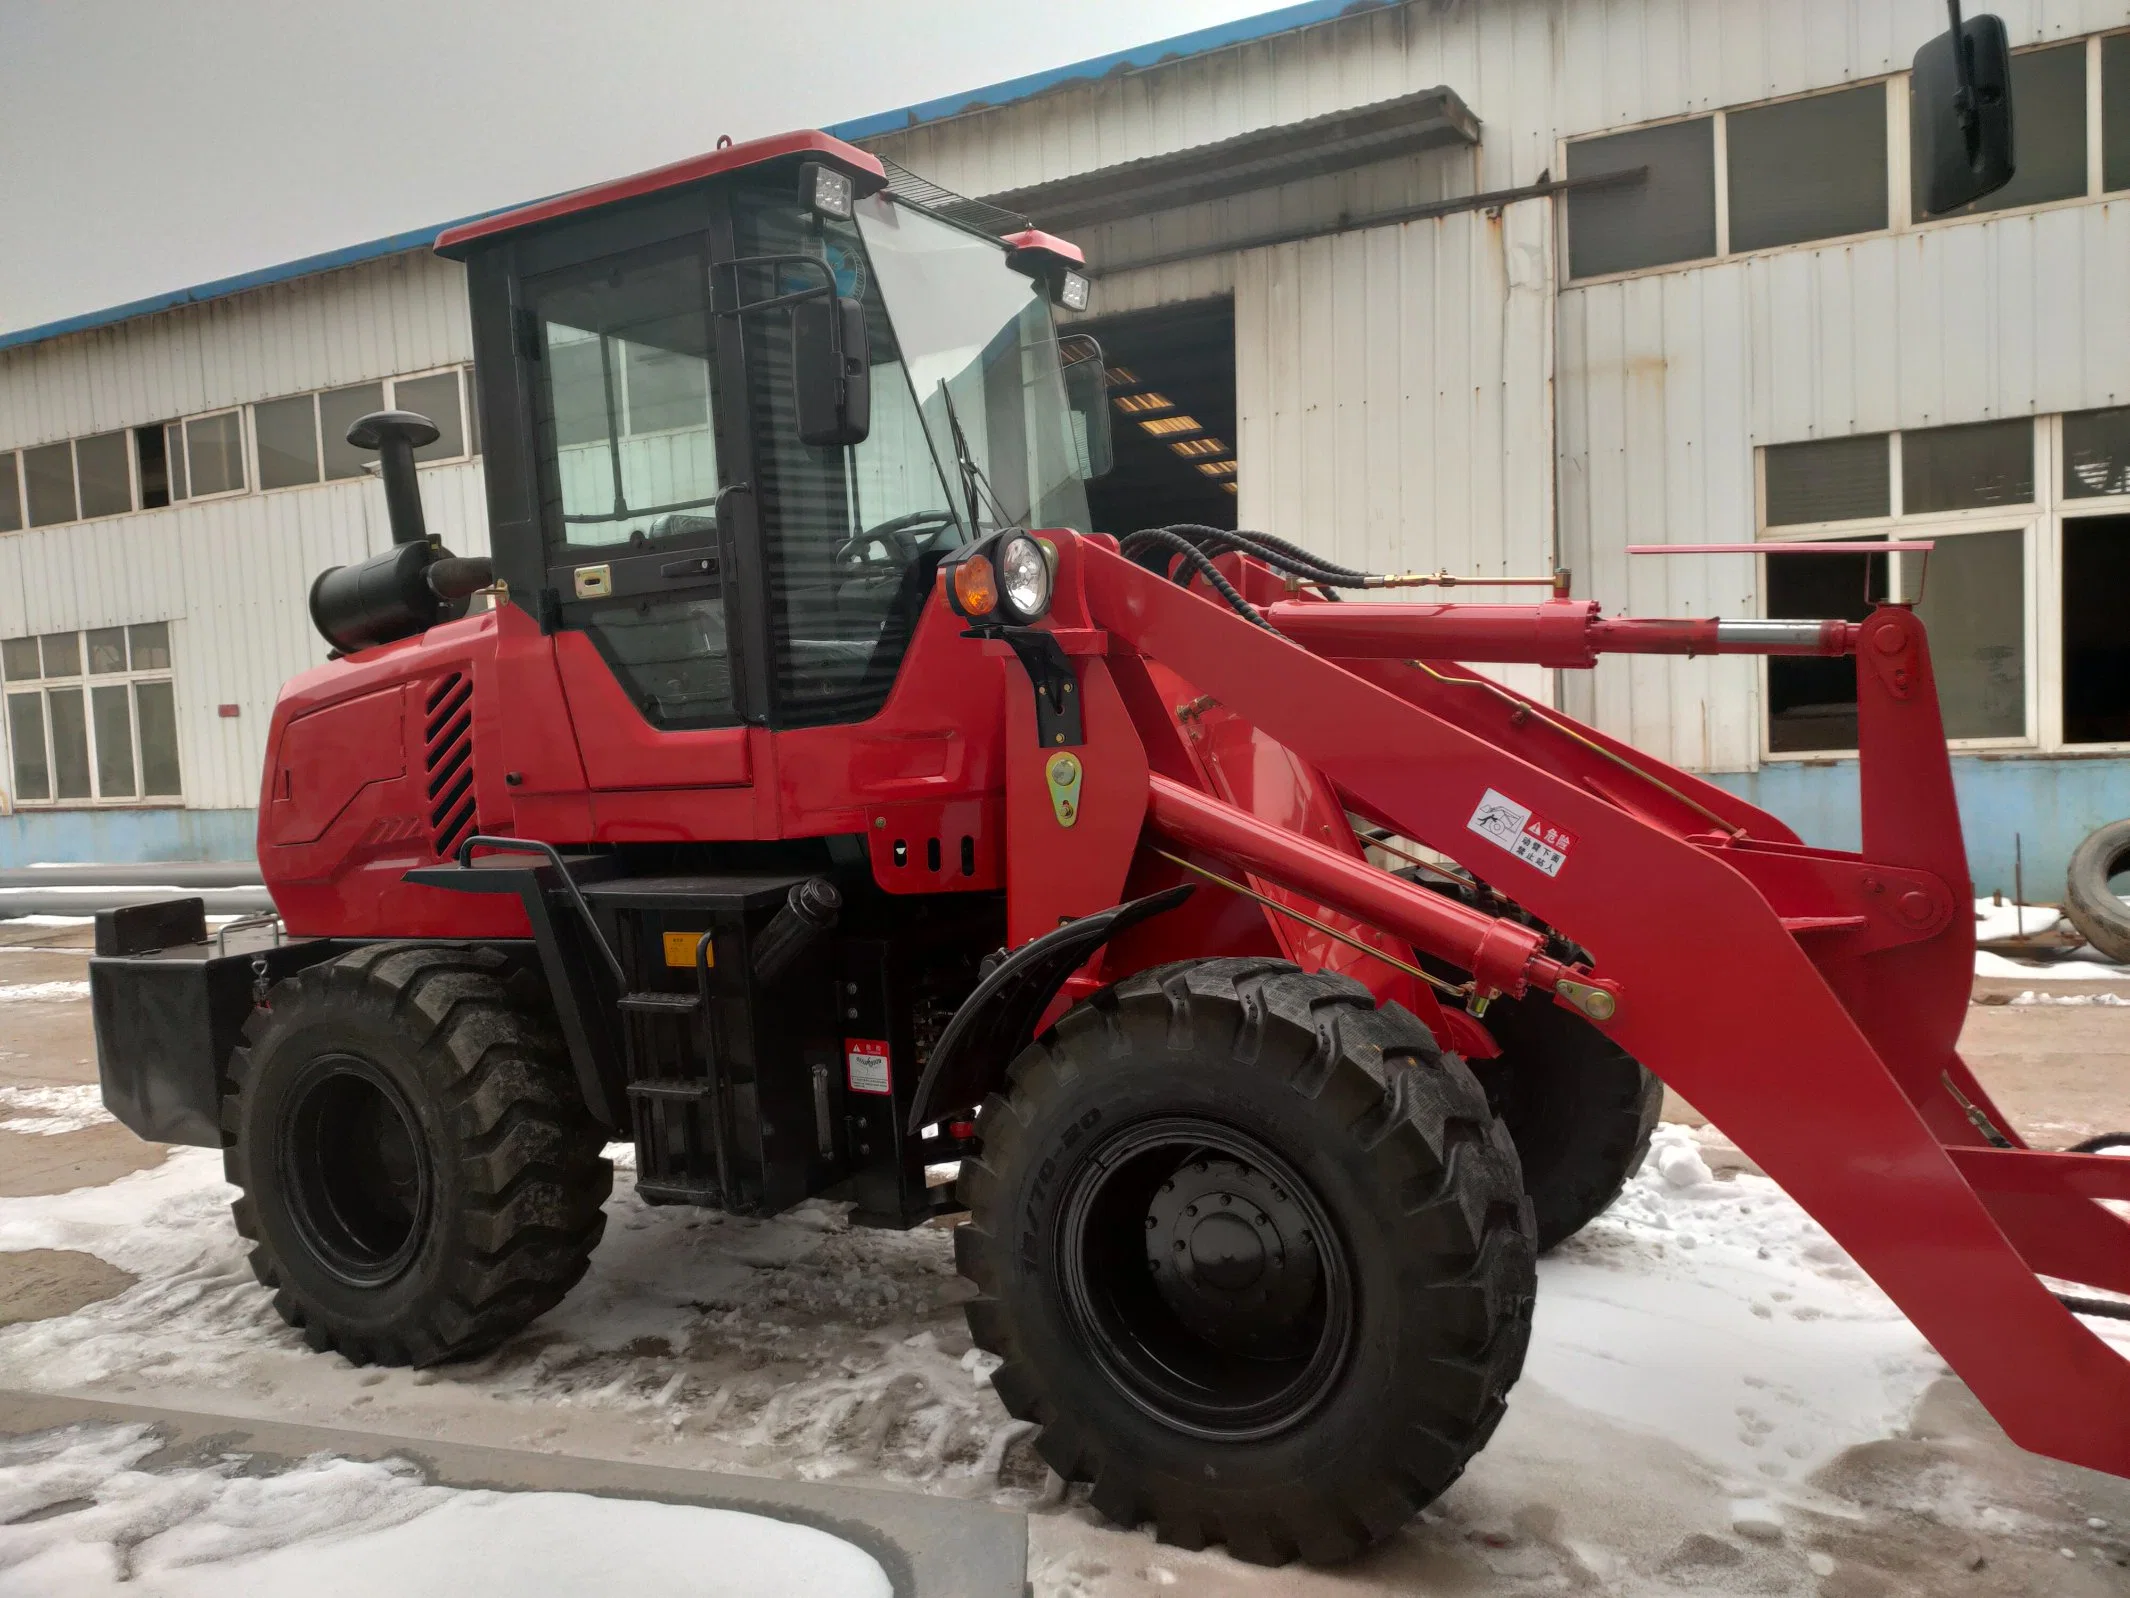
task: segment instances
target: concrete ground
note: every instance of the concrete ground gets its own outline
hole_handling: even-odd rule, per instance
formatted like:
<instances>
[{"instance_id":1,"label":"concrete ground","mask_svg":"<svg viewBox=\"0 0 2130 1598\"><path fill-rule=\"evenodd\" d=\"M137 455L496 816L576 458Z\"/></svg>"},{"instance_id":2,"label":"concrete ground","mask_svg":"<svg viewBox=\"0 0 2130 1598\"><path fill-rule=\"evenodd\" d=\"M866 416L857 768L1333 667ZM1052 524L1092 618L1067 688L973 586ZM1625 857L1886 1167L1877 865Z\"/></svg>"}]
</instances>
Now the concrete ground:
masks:
<instances>
[{"instance_id":1,"label":"concrete ground","mask_svg":"<svg viewBox=\"0 0 2130 1598\"><path fill-rule=\"evenodd\" d=\"M1941 1521L1930 1509L1930 1484L1954 1466L1988 1485L1995 1502L2047 1508L2051 1523L2121 1526L2130 1519L2130 1484L2057 1465L2015 1449L1959 1382L1946 1377L1933 1388L1904 1434L1848 1450L1819 1472L1812 1484L1847 1509L1808 1529L1814 1569L1838 1571L1817 1585L1824 1598L1874 1598L1901 1593L2130 1594L2130 1570L2060 1560L2052 1541L1992 1536ZM1517 1591L1548 1589L1549 1571L1571 1587L1612 1591L1612 1583L1578 1564L1568 1533L1515 1509L1518 1476L1534 1460L1573 1446L1575 1419L1549 1414L1550 1395L1520 1395L1488 1454L1494 1475L1472 1471L1459 1512L1448 1521L1428 1519L1357 1565L1334 1571L1265 1571L1156 1546L1145 1535L1111 1528L1072 1502L1039 1501L1028 1523L1028 1574L1034 1594L1120 1598L1173 1594L1278 1594L1285 1598L1355 1598L1362 1594L1490 1591L1506 1576ZM2042 1146L2060 1146L2105 1130L2130 1127L2130 1007L2011 1005L2002 1001L2035 983L1980 979L1962 1042L1967 1061L2021 1133ZM0 1132L0 1197L72 1191L158 1165L168 1152L109 1124L49 1136ZM69 1087L97 1080L87 1000L67 998L0 1003L0 1088ZM126 1291L133 1278L84 1251L45 1249L0 1254L0 1326L68 1313ZM1599 1500L1614 1492L1625 1524L1656 1483L1674 1483L1680 1498L1707 1491L1705 1466L1674 1444L1618 1430L1577 1474ZM0 926L0 987L85 979L87 929ZM1728 1540L1690 1537L1678 1545L1672 1591L1750 1590L1752 1572L1719 1567L1740 1556ZM527 1439L545 1455L596 1461L641 1451L584 1413ZM2130 992L2130 984L2053 982L2049 993ZM1473 1502L1502 1505L1499 1532L1475 1529ZM1666 1118L1699 1123L1690 1106L1673 1101ZM271 1410L272 1394L250 1395Z\"/></svg>"}]
</instances>

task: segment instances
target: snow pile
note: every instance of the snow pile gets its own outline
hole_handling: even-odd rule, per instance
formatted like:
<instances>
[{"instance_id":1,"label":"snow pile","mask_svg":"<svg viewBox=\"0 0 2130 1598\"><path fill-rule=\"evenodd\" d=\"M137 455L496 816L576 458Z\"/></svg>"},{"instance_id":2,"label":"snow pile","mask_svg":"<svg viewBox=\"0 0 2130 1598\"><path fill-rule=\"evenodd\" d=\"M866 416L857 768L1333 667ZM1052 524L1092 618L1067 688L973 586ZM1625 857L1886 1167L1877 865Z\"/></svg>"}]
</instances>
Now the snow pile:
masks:
<instances>
[{"instance_id":1,"label":"snow pile","mask_svg":"<svg viewBox=\"0 0 2130 1598\"><path fill-rule=\"evenodd\" d=\"M2130 980L2130 967L2113 964L2090 946L2081 945L2067 950L2039 947L2031 951L2039 958L2029 960L1978 947L1975 956L1976 976L2022 978L2028 980ZM1985 898L1974 901L1977 943L2067 931L2069 924L2057 906L2022 905Z\"/></svg>"},{"instance_id":2,"label":"snow pile","mask_svg":"<svg viewBox=\"0 0 2130 1598\"><path fill-rule=\"evenodd\" d=\"M60 1135L116 1120L102 1105L100 1089L94 1085L40 1086L0 1085L0 1131L37 1135Z\"/></svg>"},{"instance_id":3,"label":"snow pile","mask_svg":"<svg viewBox=\"0 0 2130 1598\"><path fill-rule=\"evenodd\" d=\"M2025 990L2006 1001L2012 1006L2081 1006L2130 1007L2130 997L2108 992L2075 994L2056 994Z\"/></svg>"},{"instance_id":4,"label":"snow pile","mask_svg":"<svg viewBox=\"0 0 2130 1598\"><path fill-rule=\"evenodd\" d=\"M1523 1379L1633 1428L1655 1431L1735 1474L1729 1489L1742 1500L1802 1477L1847 1446L1899 1431L1921 1393L1945 1369L1905 1318L1826 1233L1770 1180L1746 1174L1715 1180L1694 1131L1668 1123L1657 1130L1647 1161L1610 1212L1541 1262L1536 1324Z\"/></svg>"},{"instance_id":5,"label":"snow pile","mask_svg":"<svg viewBox=\"0 0 2130 1598\"><path fill-rule=\"evenodd\" d=\"M893 1588L878 1562L859 1548L823 1531L743 1512L552 1493L469 1491L425 1485L413 1464L313 1457L275 1475L248 1475L244 1456L225 1456L208 1464L155 1470L141 1468L159 1446L143 1427L78 1427L0 1444L0 1598L59 1593L86 1598L148 1591L160 1598L255 1598L301 1591L313 1598L388 1592L399 1598L482 1598L493 1595L684 1591L716 1598L773 1592L801 1598L884 1598Z\"/></svg>"},{"instance_id":6,"label":"snow pile","mask_svg":"<svg viewBox=\"0 0 2130 1598\"><path fill-rule=\"evenodd\" d=\"M0 985L0 1004L24 1002L35 1003L57 1003L86 998L90 992L87 980L77 981L51 981L20 984Z\"/></svg>"},{"instance_id":7,"label":"snow pile","mask_svg":"<svg viewBox=\"0 0 2130 1598\"><path fill-rule=\"evenodd\" d=\"M1976 940L1980 942L2057 932L2068 925L2062 911L2058 906L1999 902L1992 897L1975 900Z\"/></svg>"}]
</instances>

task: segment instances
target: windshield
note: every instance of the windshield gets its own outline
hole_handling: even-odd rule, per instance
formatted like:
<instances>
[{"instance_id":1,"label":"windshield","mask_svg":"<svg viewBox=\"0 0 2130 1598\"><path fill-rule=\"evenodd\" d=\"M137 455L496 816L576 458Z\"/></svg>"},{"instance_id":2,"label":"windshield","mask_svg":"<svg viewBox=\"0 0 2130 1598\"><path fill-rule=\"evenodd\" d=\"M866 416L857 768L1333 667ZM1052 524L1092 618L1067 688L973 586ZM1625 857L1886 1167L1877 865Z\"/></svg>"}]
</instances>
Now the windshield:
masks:
<instances>
[{"instance_id":1,"label":"windshield","mask_svg":"<svg viewBox=\"0 0 2130 1598\"><path fill-rule=\"evenodd\" d=\"M974 500L975 534L1002 526L1091 528L1081 458L1062 380L1049 303L1038 283L1006 267L1000 246L881 195L858 202L856 220L933 453L954 482L957 513L966 525Z\"/></svg>"}]
</instances>

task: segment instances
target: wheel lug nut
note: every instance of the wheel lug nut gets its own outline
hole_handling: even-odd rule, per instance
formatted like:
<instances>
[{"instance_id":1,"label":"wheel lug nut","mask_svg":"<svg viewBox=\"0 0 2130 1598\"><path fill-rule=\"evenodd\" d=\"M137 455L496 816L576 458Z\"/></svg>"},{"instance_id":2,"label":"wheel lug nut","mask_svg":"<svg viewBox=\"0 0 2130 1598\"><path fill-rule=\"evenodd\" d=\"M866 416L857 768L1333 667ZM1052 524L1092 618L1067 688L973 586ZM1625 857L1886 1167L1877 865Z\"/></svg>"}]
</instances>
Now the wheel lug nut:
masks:
<instances>
[{"instance_id":1,"label":"wheel lug nut","mask_svg":"<svg viewBox=\"0 0 2130 1598\"><path fill-rule=\"evenodd\" d=\"M1148 1215L1145 1219L1146 1228L1150 1231L1156 1229L1158 1223L1156 1218L1152 1215Z\"/></svg>"},{"instance_id":2,"label":"wheel lug nut","mask_svg":"<svg viewBox=\"0 0 2130 1598\"><path fill-rule=\"evenodd\" d=\"M1185 1245L1182 1240L1176 1240L1172 1245L1172 1250L1179 1253L1184 1251Z\"/></svg>"},{"instance_id":3,"label":"wheel lug nut","mask_svg":"<svg viewBox=\"0 0 2130 1598\"><path fill-rule=\"evenodd\" d=\"M1184 1212L1187 1217L1194 1216L1198 1213L1198 1208L1196 1204L1186 1205Z\"/></svg>"}]
</instances>

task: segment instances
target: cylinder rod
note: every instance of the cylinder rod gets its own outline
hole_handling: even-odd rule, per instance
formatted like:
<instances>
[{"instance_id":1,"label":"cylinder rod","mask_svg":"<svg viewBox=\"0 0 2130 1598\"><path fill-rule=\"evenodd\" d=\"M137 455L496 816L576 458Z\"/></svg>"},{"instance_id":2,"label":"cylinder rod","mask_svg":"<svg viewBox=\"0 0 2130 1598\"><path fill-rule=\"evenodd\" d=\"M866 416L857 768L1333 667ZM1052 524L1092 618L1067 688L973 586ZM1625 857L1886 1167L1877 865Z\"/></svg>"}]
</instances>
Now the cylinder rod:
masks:
<instances>
[{"instance_id":1,"label":"cylinder rod","mask_svg":"<svg viewBox=\"0 0 2130 1598\"><path fill-rule=\"evenodd\" d=\"M1600 654L1740 654L1837 656L1854 654L1861 624L1838 620L1769 621L1702 618L1605 618L1591 600L1556 601L1533 604L1415 604L1278 602L1263 609L1274 629L1319 655L1334 658L1429 658L1476 662L1524 662L1562 669L1590 668Z\"/></svg>"},{"instance_id":2,"label":"cylinder rod","mask_svg":"<svg viewBox=\"0 0 2130 1598\"><path fill-rule=\"evenodd\" d=\"M1544 938L1519 923L1494 917L1399 879L1362 861L1277 827L1205 793L1155 774L1150 778L1149 815L1155 826L1170 838L1225 858L1271 881L1384 930L1472 974L1476 988L1520 996L1534 985L1551 992L1571 969L1543 953Z\"/></svg>"}]
</instances>

